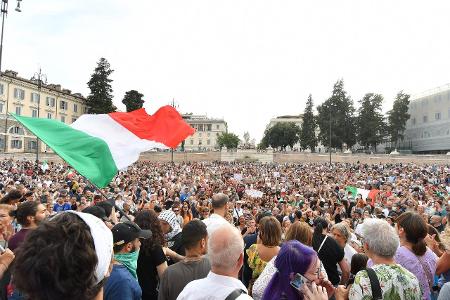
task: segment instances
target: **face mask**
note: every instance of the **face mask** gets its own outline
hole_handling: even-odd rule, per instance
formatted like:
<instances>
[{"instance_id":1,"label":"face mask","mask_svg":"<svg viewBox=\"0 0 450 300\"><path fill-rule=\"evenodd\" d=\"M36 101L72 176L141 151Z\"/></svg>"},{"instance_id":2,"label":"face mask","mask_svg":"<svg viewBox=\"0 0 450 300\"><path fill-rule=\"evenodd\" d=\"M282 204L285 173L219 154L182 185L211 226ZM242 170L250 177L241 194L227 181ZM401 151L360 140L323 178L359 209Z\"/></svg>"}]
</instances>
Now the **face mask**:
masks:
<instances>
[{"instance_id":1,"label":"face mask","mask_svg":"<svg viewBox=\"0 0 450 300\"><path fill-rule=\"evenodd\" d=\"M137 279L137 275L136 271L137 267L137 262L139 254L139 250L128 253L119 253L114 255L115 259L126 267L132 275L133 277Z\"/></svg>"}]
</instances>

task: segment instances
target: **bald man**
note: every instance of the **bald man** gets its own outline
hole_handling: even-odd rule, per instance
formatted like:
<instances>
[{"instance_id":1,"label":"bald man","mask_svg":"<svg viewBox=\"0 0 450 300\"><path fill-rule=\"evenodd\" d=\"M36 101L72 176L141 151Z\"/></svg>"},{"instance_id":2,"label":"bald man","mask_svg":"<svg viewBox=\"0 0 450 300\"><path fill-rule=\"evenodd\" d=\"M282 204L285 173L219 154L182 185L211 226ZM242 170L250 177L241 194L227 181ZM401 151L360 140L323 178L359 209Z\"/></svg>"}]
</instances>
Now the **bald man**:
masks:
<instances>
[{"instance_id":1,"label":"bald man","mask_svg":"<svg viewBox=\"0 0 450 300\"><path fill-rule=\"evenodd\" d=\"M177 298L179 300L200 300L213 299L222 300L227 298L243 300L252 298L247 295L247 289L237 277L243 263L244 252L243 254L244 244L241 234L236 228L229 224L225 224L216 228L209 237L208 246L208 253L211 266L211 270L206 278L193 281L188 284Z\"/></svg>"}]
</instances>

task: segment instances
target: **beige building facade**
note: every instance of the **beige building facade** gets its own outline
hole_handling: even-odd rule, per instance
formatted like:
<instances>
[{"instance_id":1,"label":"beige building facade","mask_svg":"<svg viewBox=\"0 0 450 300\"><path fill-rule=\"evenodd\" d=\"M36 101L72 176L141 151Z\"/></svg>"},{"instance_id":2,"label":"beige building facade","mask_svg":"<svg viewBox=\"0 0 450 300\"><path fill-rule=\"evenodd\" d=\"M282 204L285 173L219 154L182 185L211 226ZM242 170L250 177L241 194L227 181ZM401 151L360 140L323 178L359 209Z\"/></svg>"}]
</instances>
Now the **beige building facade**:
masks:
<instances>
[{"instance_id":1,"label":"beige building facade","mask_svg":"<svg viewBox=\"0 0 450 300\"><path fill-rule=\"evenodd\" d=\"M184 147L185 151L207 151L218 150L219 148L217 141L218 136L222 133L227 132L227 123L223 119L219 119L209 118L207 116L203 115L183 114L182 116L185 121L196 130L194 135L190 136L185 140Z\"/></svg>"},{"instance_id":2,"label":"beige building facade","mask_svg":"<svg viewBox=\"0 0 450 300\"><path fill-rule=\"evenodd\" d=\"M39 89L38 81L33 80L29 80L19 77L17 72L11 71L6 71L1 74L0 81L0 152L36 152L38 146L40 152L52 152L41 140L38 144L36 137L19 123L9 114L13 113L18 115L39 118L45 118L58 120L67 124L73 123L76 119L87 111L85 99L80 93L73 93L57 84L42 84Z\"/></svg>"}]
</instances>

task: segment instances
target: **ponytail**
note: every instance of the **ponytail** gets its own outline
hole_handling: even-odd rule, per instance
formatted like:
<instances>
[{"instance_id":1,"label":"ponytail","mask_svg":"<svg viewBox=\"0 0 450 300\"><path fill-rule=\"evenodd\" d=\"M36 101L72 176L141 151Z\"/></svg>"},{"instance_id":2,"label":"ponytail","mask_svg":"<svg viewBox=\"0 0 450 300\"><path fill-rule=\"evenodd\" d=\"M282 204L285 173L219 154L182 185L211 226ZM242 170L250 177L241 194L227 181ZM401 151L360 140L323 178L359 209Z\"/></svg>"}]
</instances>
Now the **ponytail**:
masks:
<instances>
[{"instance_id":1,"label":"ponytail","mask_svg":"<svg viewBox=\"0 0 450 300\"><path fill-rule=\"evenodd\" d=\"M416 243L413 243L412 245L412 249L413 253L417 256L421 256L425 254L427 250L427 247L425 242L423 238Z\"/></svg>"}]
</instances>

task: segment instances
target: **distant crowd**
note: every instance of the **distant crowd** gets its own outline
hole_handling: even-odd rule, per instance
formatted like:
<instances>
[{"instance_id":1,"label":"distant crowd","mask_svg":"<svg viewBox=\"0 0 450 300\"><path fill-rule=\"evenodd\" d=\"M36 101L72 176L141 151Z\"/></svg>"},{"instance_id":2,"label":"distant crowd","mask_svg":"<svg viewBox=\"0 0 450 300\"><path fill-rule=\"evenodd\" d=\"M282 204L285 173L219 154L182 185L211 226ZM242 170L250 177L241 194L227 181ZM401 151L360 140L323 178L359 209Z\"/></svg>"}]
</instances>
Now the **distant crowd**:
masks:
<instances>
[{"instance_id":1,"label":"distant crowd","mask_svg":"<svg viewBox=\"0 0 450 300\"><path fill-rule=\"evenodd\" d=\"M321 163L279 164L206 162L180 164L139 162L120 172L106 188L100 191L67 165L26 161L0 160L0 299L213 299L440 299L450 299L450 183L450 165L440 165L336 163L331 165Z\"/></svg>"}]
</instances>

